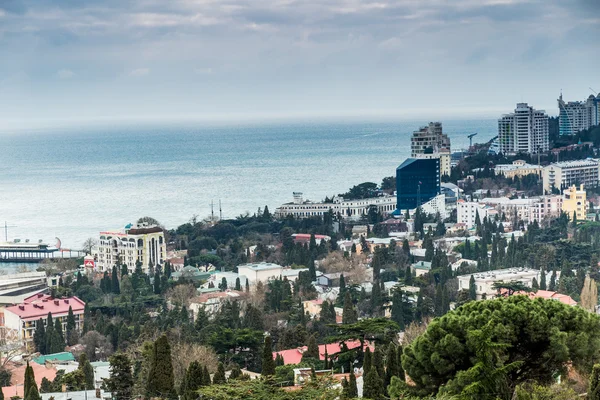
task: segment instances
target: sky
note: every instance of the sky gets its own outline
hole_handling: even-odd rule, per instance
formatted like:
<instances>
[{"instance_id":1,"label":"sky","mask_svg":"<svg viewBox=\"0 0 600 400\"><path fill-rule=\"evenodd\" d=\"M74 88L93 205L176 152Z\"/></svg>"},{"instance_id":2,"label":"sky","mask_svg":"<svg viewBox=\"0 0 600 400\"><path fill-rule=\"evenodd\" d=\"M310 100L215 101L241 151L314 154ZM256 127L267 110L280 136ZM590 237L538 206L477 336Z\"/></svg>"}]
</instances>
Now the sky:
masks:
<instances>
[{"instance_id":1,"label":"sky","mask_svg":"<svg viewBox=\"0 0 600 400\"><path fill-rule=\"evenodd\" d=\"M139 119L143 120L201 118L232 120L248 118L321 117L353 117L444 118L495 117L513 110L517 102L526 102L553 115L557 114L556 100L561 90L567 100L584 100L594 89L600 92L600 50L600 0L271 0L93 0L0 0L0 127L20 127L59 121Z\"/></svg>"}]
</instances>

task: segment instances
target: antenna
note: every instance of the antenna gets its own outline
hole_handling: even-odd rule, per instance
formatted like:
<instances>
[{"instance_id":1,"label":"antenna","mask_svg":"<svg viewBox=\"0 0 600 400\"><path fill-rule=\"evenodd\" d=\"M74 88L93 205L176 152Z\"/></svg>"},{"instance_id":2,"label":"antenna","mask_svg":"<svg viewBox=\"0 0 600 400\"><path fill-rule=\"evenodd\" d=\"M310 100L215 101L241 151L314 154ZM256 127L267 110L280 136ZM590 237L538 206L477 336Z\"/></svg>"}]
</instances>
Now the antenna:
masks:
<instances>
[{"instance_id":1,"label":"antenna","mask_svg":"<svg viewBox=\"0 0 600 400\"><path fill-rule=\"evenodd\" d=\"M210 204L211 208L211 222L214 222L214 203L212 199Z\"/></svg>"},{"instance_id":2,"label":"antenna","mask_svg":"<svg viewBox=\"0 0 600 400\"><path fill-rule=\"evenodd\" d=\"M224 219L223 218L222 211L221 203L221 201L219 198L219 210L220 220Z\"/></svg>"},{"instance_id":3,"label":"antenna","mask_svg":"<svg viewBox=\"0 0 600 400\"><path fill-rule=\"evenodd\" d=\"M590 86L589 88L592 92L593 93L596 95L599 93L597 92L592 88Z\"/></svg>"},{"instance_id":4,"label":"antenna","mask_svg":"<svg viewBox=\"0 0 600 400\"><path fill-rule=\"evenodd\" d=\"M6 220L5 222L4 228L5 232L5 241L8 242L8 229L9 227L13 228L11 227L17 227L13 225L9 226L8 227Z\"/></svg>"}]
</instances>

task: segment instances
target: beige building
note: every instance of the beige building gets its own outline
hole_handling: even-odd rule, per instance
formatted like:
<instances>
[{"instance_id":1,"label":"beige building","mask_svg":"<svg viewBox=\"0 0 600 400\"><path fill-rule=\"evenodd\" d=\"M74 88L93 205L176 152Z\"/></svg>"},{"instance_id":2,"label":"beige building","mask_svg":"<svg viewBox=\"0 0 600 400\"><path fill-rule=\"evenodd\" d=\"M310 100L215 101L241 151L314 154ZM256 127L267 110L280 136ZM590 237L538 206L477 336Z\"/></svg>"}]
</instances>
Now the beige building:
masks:
<instances>
[{"instance_id":1,"label":"beige building","mask_svg":"<svg viewBox=\"0 0 600 400\"><path fill-rule=\"evenodd\" d=\"M110 271L114 265L121 265L126 264L131 274L135 270L137 262L141 262L142 269L148 274L150 266L163 265L166 258L166 243L163 229L158 226L151 226L146 223L134 226L130 225L126 226L123 231L110 231L100 232L98 244L92 250L92 255L99 271Z\"/></svg>"},{"instance_id":2,"label":"beige building","mask_svg":"<svg viewBox=\"0 0 600 400\"><path fill-rule=\"evenodd\" d=\"M599 178L599 171L600 165L597 159L587 159L581 160L561 162L556 163L546 166L543 171L543 188L545 192L550 193L553 188L560 191L573 185L583 184L587 187L594 187L598 186Z\"/></svg>"},{"instance_id":3,"label":"beige building","mask_svg":"<svg viewBox=\"0 0 600 400\"><path fill-rule=\"evenodd\" d=\"M503 175L507 178L513 178L516 176L523 177L531 174L535 174L541 177L543 169L541 166L537 165L528 164L523 160L516 160L511 164L500 164L495 166L494 170L497 175Z\"/></svg>"},{"instance_id":4,"label":"beige building","mask_svg":"<svg viewBox=\"0 0 600 400\"><path fill-rule=\"evenodd\" d=\"M424 154L427 149L431 149L433 153L445 151L450 152L450 140L447 134L443 134L442 126L442 122L430 122L427 126L421 127L418 131L414 131L411 140L411 157L416 157L420 154Z\"/></svg>"},{"instance_id":5,"label":"beige building","mask_svg":"<svg viewBox=\"0 0 600 400\"><path fill-rule=\"evenodd\" d=\"M555 218L559 216L562 210L563 196L559 195L550 195L546 196L542 196L539 201L534 204L530 207L530 211L529 222L538 221L538 223L543 221L546 218Z\"/></svg>"},{"instance_id":6,"label":"beige building","mask_svg":"<svg viewBox=\"0 0 600 400\"><path fill-rule=\"evenodd\" d=\"M451 170L451 159L450 148L447 149L443 149L437 152L431 153L424 153L416 154L414 158L430 159L434 159L439 158L440 162L440 176L448 175L449 177Z\"/></svg>"},{"instance_id":7,"label":"beige building","mask_svg":"<svg viewBox=\"0 0 600 400\"><path fill-rule=\"evenodd\" d=\"M539 270L524 268L510 268L506 269L496 270L458 276L458 290L468 290L470 286L470 279L473 275L476 288L476 299L480 301L485 293L487 299L493 298L498 293L493 287L494 283L501 281L506 282L518 281L528 287L532 287L534 277L539 284L541 272ZM548 274L545 279L551 279ZM558 277L559 272L556 273Z\"/></svg>"},{"instance_id":8,"label":"beige building","mask_svg":"<svg viewBox=\"0 0 600 400\"><path fill-rule=\"evenodd\" d=\"M567 189L565 189L563 193L562 210L564 212L568 215L571 220L573 219L573 214L576 212L577 220L581 221L586 219L588 207L586 197L586 192L584 189L583 183L577 191L576 186L572 186Z\"/></svg>"}]
</instances>

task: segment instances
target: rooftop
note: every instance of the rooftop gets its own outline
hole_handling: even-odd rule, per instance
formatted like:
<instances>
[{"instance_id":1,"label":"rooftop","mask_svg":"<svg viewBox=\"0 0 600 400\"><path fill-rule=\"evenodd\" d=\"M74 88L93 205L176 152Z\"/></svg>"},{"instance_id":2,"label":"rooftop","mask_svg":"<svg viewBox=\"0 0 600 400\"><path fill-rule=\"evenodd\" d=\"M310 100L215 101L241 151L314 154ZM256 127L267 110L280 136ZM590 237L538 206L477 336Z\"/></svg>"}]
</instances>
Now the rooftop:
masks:
<instances>
[{"instance_id":1,"label":"rooftop","mask_svg":"<svg viewBox=\"0 0 600 400\"><path fill-rule=\"evenodd\" d=\"M65 299L54 299L48 295L38 294L27 299L22 304L6 307L5 312L11 312L17 315L24 320L36 320L40 318L45 318L50 312L54 315L67 314L71 306L74 313L82 313L85 307L85 303L77 297L73 296Z\"/></svg>"},{"instance_id":2,"label":"rooftop","mask_svg":"<svg viewBox=\"0 0 600 400\"><path fill-rule=\"evenodd\" d=\"M251 269L255 271L266 270L279 269L283 268L282 266L277 264L271 263L261 262L263 263L250 263L239 265L238 268L247 268Z\"/></svg>"},{"instance_id":3,"label":"rooftop","mask_svg":"<svg viewBox=\"0 0 600 400\"><path fill-rule=\"evenodd\" d=\"M292 349L284 350L277 352L273 352L273 358L275 358L278 354L282 356L284 360L284 365L293 364L299 364L301 361L303 353L308 349L306 345L301 347ZM339 353L341 349L340 343L331 343L329 344L323 344L319 345L319 356L320 360L325 360L325 352L327 352L328 356ZM345 343L349 350L356 348L360 346L360 341L356 340L354 341L346 341ZM373 352L374 346L370 344L365 344L365 349L368 345Z\"/></svg>"},{"instance_id":4,"label":"rooftop","mask_svg":"<svg viewBox=\"0 0 600 400\"><path fill-rule=\"evenodd\" d=\"M411 265L412 268L417 269L425 269L430 270L431 268L432 263L430 262L425 261L421 261Z\"/></svg>"},{"instance_id":5,"label":"rooftop","mask_svg":"<svg viewBox=\"0 0 600 400\"><path fill-rule=\"evenodd\" d=\"M44 366L46 361L61 361L63 362L72 361L76 360L72 353L68 352L60 352L62 353L57 353L46 355L40 355L40 356L33 359L33 362Z\"/></svg>"}]
</instances>

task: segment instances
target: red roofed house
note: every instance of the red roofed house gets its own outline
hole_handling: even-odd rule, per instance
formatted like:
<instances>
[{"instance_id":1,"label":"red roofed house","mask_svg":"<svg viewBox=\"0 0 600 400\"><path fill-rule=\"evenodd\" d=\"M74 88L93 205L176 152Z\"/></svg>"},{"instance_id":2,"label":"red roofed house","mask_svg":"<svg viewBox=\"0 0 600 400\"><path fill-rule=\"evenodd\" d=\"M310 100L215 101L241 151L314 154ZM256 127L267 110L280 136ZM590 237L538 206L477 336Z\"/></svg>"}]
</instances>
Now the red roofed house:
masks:
<instances>
[{"instance_id":1,"label":"red roofed house","mask_svg":"<svg viewBox=\"0 0 600 400\"><path fill-rule=\"evenodd\" d=\"M24 397L23 387L24 381L24 377L26 365L17 365L9 363L5 366L11 373L11 386L2 387L3 394L5 399L9 399L14 396ZM36 382L39 387L43 378L53 381L56 376L58 370L54 367L47 367L33 362L29 364L33 370Z\"/></svg>"},{"instance_id":2,"label":"red roofed house","mask_svg":"<svg viewBox=\"0 0 600 400\"><path fill-rule=\"evenodd\" d=\"M577 305L577 302L567 295L561 294L557 292L544 290L538 290L535 292L515 292L514 295L525 295L531 298L540 298L559 301L564 304L573 306ZM508 292L506 289L502 289L500 294L504 296L508 296Z\"/></svg>"},{"instance_id":3,"label":"red roofed house","mask_svg":"<svg viewBox=\"0 0 600 400\"><path fill-rule=\"evenodd\" d=\"M284 365L293 364L299 364L301 361L303 353L309 348L305 346L297 348L273 352L273 359L278 355L282 355L284 361ZM328 356L331 356L341 352L341 347L340 343L333 343L324 345L326 344L319 345L319 360L325 360L325 353L327 352ZM357 341L346 341L345 343L349 350L360 347L360 341L356 340ZM374 346L366 342L363 351L368 347L374 352Z\"/></svg>"},{"instance_id":4,"label":"red roofed house","mask_svg":"<svg viewBox=\"0 0 600 400\"><path fill-rule=\"evenodd\" d=\"M301 234L293 234L291 235L294 241L294 243L307 244L307 246L310 242L311 234L305 234L299 233ZM331 240L331 237L326 235L315 235L315 241L317 245L321 245L320 244L322 240L329 241Z\"/></svg>"},{"instance_id":5,"label":"red roofed house","mask_svg":"<svg viewBox=\"0 0 600 400\"><path fill-rule=\"evenodd\" d=\"M63 299L55 299L46 294L38 294L25 299L22 304L6 307L4 311L4 325L5 329L10 335L23 341L25 346L32 342L37 320L41 318L46 322L47 314L51 313L54 320L59 319L63 326L63 330L66 330L66 322L69 309L71 306L75 319L76 329L81 332L83 325L83 316L85 305L83 301L76 297L72 297Z\"/></svg>"}]
</instances>

